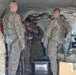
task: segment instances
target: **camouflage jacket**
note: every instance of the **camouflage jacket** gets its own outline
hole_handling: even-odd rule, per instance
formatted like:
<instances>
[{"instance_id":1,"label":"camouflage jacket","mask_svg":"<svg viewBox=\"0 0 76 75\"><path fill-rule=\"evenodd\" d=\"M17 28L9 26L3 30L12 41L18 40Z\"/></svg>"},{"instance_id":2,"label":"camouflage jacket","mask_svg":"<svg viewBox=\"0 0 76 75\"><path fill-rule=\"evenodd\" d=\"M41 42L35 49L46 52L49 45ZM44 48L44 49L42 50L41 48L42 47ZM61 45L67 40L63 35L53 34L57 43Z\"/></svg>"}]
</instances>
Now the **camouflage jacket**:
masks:
<instances>
[{"instance_id":1,"label":"camouflage jacket","mask_svg":"<svg viewBox=\"0 0 76 75\"><path fill-rule=\"evenodd\" d=\"M43 38L44 34L43 30L38 26L37 25L38 32L39 40L41 40Z\"/></svg>"},{"instance_id":2,"label":"camouflage jacket","mask_svg":"<svg viewBox=\"0 0 76 75\"><path fill-rule=\"evenodd\" d=\"M49 43L47 42L53 41L57 43L62 44L64 42L65 34L65 29L64 29L62 20L60 18L56 18L50 21L50 26L49 24L44 32L44 45L47 45Z\"/></svg>"},{"instance_id":3,"label":"camouflage jacket","mask_svg":"<svg viewBox=\"0 0 76 75\"><path fill-rule=\"evenodd\" d=\"M65 39L68 35L69 33L71 37L71 33L72 29L70 25L66 20L62 20L64 28L65 28Z\"/></svg>"},{"instance_id":4,"label":"camouflage jacket","mask_svg":"<svg viewBox=\"0 0 76 75\"><path fill-rule=\"evenodd\" d=\"M0 53L5 53L6 52L5 47L4 38L1 31L0 32Z\"/></svg>"},{"instance_id":5,"label":"camouflage jacket","mask_svg":"<svg viewBox=\"0 0 76 75\"><path fill-rule=\"evenodd\" d=\"M5 40L8 44L8 42L12 42L15 38L18 38L20 41L21 45L24 44L25 44L24 41L24 32L21 21L20 17L17 13L13 12L10 12L4 16L3 20L4 32Z\"/></svg>"},{"instance_id":6,"label":"camouflage jacket","mask_svg":"<svg viewBox=\"0 0 76 75\"><path fill-rule=\"evenodd\" d=\"M25 38L27 36L35 38L33 37L36 37L37 33L38 35L38 30L36 26L32 24L30 27L32 28L32 31L27 29L27 26L25 25L26 32L25 33Z\"/></svg>"}]
</instances>

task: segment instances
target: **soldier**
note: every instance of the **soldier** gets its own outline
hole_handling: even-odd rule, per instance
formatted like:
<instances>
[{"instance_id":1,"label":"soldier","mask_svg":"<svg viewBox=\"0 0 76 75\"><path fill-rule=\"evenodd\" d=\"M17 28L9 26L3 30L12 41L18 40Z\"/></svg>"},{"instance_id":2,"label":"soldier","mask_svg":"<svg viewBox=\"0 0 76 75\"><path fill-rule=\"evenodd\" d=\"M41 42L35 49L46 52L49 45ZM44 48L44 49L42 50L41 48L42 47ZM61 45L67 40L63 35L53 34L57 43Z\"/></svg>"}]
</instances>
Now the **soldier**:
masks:
<instances>
[{"instance_id":1,"label":"soldier","mask_svg":"<svg viewBox=\"0 0 76 75\"><path fill-rule=\"evenodd\" d=\"M20 17L16 12L18 8L18 4L14 1L12 2L10 2L10 12L4 16L3 20L4 32L5 40L8 46L9 59L8 66L9 66L8 71L8 75L16 75L16 71L18 67L19 60L21 49L24 49L25 47L24 37L24 33L21 21Z\"/></svg>"},{"instance_id":2,"label":"soldier","mask_svg":"<svg viewBox=\"0 0 76 75\"><path fill-rule=\"evenodd\" d=\"M44 33L42 29L38 26L37 25L37 19L32 19L32 23L31 27L34 35L33 36L32 42L31 55L31 59L32 61L36 59L40 59L43 58L43 49L40 41L43 37Z\"/></svg>"},{"instance_id":3,"label":"soldier","mask_svg":"<svg viewBox=\"0 0 76 75\"><path fill-rule=\"evenodd\" d=\"M53 74L53 75L57 75L58 70L57 61L57 53L60 48L61 51L62 45L64 42L65 35L63 34L65 33L62 21L60 18L60 10L57 8L55 8L53 12L53 18L50 22L50 26L49 24L47 28L45 32L44 30L44 45L47 49L48 46L48 55L51 65L51 67L50 67Z\"/></svg>"},{"instance_id":4,"label":"soldier","mask_svg":"<svg viewBox=\"0 0 76 75\"><path fill-rule=\"evenodd\" d=\"M38 31L38 36L37 34L38 38L39 39L41 40L43 38L44 34L43 30L40 28L41 27L37 25L37 19L32 19L32 24L33 24L37 27Z\"/></svg>"},{"instance_id":5,"label":"soldier","mask_svg":"<svg viewBox=\"0 0 76 75\"><path fill-rule=\"evenodd\" d=\"M5 56L6 50L5 49L4 38L0 30L0 75L5 75Z\"/></svg>"},{"instance_id":6,"label":"soldier","mask_svg":"<svg viewBox=\"0 0 76 75\"><path fill-rule=\"evenodd\" d=\"M68 22L66 20L65 16L61 14L60 16L63 22L65 30L65 40L63 45L64 47L64 51L66 54L68 50L71 42L71 33L72 29Z\"/></svg>"},{"instance_id":7,"label":"soldier","mask_svg":"<svg viewBox=\"0 0 76 75\"><path fill-rule=\"evenodd\" d=\"M25 34L26 43L26 47L22 52L22 56L20 56L24 58L25 66L25 72L26 74L30 74L32 71L31 70L30 57L31 44L31 41L32 37L30 31L28 29L31 25L31 19L30 18L26 18L24 22L25 26L25 31L26 29Z\"/></svg>"}]
</instances>

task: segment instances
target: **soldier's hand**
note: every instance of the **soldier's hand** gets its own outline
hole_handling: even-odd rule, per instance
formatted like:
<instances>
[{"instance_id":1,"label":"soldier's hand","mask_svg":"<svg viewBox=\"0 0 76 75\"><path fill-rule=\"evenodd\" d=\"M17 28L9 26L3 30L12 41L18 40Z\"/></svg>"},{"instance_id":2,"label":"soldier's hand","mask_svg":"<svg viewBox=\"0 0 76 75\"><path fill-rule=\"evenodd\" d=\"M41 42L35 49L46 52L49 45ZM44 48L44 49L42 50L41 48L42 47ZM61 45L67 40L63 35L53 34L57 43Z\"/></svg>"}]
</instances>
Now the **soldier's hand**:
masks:
<instances>
[{"instance_id":1,"label":"soldier's hand","mask_svg":"<svg viewBox=\"0 0 76 75\"><path fill-rule=\"evenodd\" d=\"M44 44L44 47L47 48L47 46L48 45Z\"/></svg>"},{"instance_id":2,"label":"soldier's hand","mask_svg":"<svg viewBox=\"0 0 76 75\"><path fill-rule=\"evenodd\" d=\"M25 47L25 45L23 44L21 49L23 50Z\"/></svg>"},{"instance_id":3,"label":"soldier's hand","mask_svg":"<svg viewBox=\"0 0 76 75\"><path fill-rule=\"evenodd\" d=\"M60 60L63 61L64 59L64 54L60 53L58 53L58 58L62 59Z\"/></svg>"},{"instance_id":4,"label":"soldier's hand","mask_svg":"<svg viewBox=\"0 0 76 75\"><path fill-rule=\"evenodd\" d=\"M32 28L30 27L26 28L31 31L32 31Z\"/></svg>"},{"instance_id":5,"label":"soldier's hand","mask_svg":"<svg viewBox=\"0 0 76 75\"><path fill-rule=\"evenodd\" d=\"M29 38L30 37L26 36L25 39L28 40Z\"/></svg>"}]
</instances>

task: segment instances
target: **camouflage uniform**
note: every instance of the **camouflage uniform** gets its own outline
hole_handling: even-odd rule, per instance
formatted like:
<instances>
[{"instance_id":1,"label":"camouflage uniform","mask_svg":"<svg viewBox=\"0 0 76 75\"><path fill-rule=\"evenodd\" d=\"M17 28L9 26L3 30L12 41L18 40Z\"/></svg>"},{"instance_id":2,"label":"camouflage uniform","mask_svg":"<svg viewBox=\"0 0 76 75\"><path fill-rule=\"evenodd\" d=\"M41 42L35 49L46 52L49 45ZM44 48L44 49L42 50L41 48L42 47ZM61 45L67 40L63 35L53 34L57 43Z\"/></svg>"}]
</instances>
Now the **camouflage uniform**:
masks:
<instances>
[{"instance_id":1,"label":"camouflage uniform","mask_svg":"<svg viewBox=\"0 0 76 75\"><path fill-rule=\"evenodd\" d=\"M34 35L33 36L31 49L31 60L33 61L35 59L41 59L43 56L43 49L41 45L40 40L43 36L43 33L38 26L34 25L31 25L31 28L34 30L32 30ZM37 37L40 36L40 39ZM39 33L39 31L40 31L40 32Z\"/></svg>"},{"instance_id":2,"label":"camouflage uniform","mask_svg":"<svg viewBox=\"0 0 76 75\"><path fill-rule=\"evenodd\" d=\"M27 70L27 69L31 69L30 61L35 59L35 57L40 58L43 56L42 48L40 44L40 41L39 40L41 40L44 34L43 32L39 26L36 26L34 25L34 26L33 25L31 27L33 29L33 31L31 31L27 29L28 26L25 25L25 29L27 30L25 31L25 38L28 37L28 39L26 39L26 48L22 51L22 57L24 57L25 58L25 70ZM39 36L39 39L36 38L37 35ZM36 55L36 52L39 53ZM39 57L40 54L40 57ZM38 31L40 31L38 32ZM34 43L36 43L34 44ZM39 46L37 47L37 46ZM38 48L38 47L40 47ZM41 48L39 49L39 48ZM30 60L30 59L32 59ZM39 44L38 44L39 43ZM37 48L37 49L36 49ZM41 50L41 51L40 50Z\"/></svg>"},{"instance_id":3,"label":"camouflage uniform","mask_svg":"<svg viewBox=\"0 0 76 75\"><path fill-rule=\"evenodd\" d=\"M38 31L38 35L40 40L41 41L44 35L44 33L42 29L38 26L37 27Z\"/></svg>"},{"instance_id":4,"label":"camouflage uniform","mask_svg":"<svg viewBox=\"0 0 76 75\"><path fill-rule=\"evenodd\" d=\"M30 36L30 32L31 31L27 30L27 26L25 24L25 30L26 30L24 34L25 34L25 40L26 38L25 44L26 42L26 47L22 52L21 57L25 58L24 59L25 67L25 72L27 70L31 70L30 57L31 44L32 40L31 42L31 39L28 39L32 36ZM29 37L27 40L26 37Z\"/></svg>"},{"instance_id":5,"label":"camouflage uniform","mask_svg":"<svg viewBox=\"0 0 76 75\"><path fill-rule=\"evenodd\" d=\"M24 41L24 33L21 21L20 17L17 13L13 12L10 11L7 15L5 15L3 19L4 31L5 38L6 42L8 45L9 61L8 64L9 64L8 73L10 75L15 75L16 73L17 68L18 66L20 54L22 45L25 44Z\"/></svg>"},{"instance_id":6,"label":"camouflage uniform","mask_svg":"<svg viewBox=\"0 0 76 75\"><path fill-rule=\"evenodd\" d=\"M64 41L65 36L64 35L65 32L62 21L60 18L54 18L56 19L52 19L50 22L50 26L49 24L48 27L47 27L45 32L44 30L44 46L46 46L47 47L48 45L48 55L51 65L51 70L53 74L53 75L57 75L57 68L58 70L57 63L57 54L58 50L61 50L62 45Z\"/></svg>"},{"instance_id":7,"label":"camouflage uniform","mask_svg":"<svg viewBox=\"0 0 76 75\"><path fill-rule=\"evenodd\" d=\"M5 48L4 39L2 34L0 30L0 75L5 75L5 52L6 52Z\"/></svg>"}]
</instances>

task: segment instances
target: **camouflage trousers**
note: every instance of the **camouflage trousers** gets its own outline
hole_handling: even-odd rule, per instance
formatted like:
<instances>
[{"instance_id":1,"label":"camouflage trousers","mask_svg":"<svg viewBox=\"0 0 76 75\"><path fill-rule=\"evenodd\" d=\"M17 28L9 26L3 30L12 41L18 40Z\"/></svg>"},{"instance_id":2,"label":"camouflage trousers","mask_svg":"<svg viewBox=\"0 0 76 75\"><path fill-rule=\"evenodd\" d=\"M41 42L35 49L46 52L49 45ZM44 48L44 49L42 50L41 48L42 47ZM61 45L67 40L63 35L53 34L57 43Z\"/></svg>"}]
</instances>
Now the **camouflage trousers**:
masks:
<instances>
[{"instance_id":1,"label":"camouflage trousers","mask_svg":"<svg viewBox=\"0 0 76 75\"><path fill-rule=\"evenodd\" d=\"M5 51L6 53L4 41L1 39L0 40L0 75L5 75Z\"/></svg>"},{"instance_id":2,"label":"camouflage trousers","mask_svg":"<svg viewBox=\"0 0 76 75\"><path fill-rule=\"evenodd\" d=\"M43 57L43 49L41 43L38 39L33 39L32 41L31 54L31 61L32 61L36 59L42 59Z\"/></svg>"},{"instance_id":3,"label":"camouflage trousers","mask_svg":"<svg viewBox=\"0 0 76 75\"><path fill-rule=\"evenodd\" d=\"M9 66L8 71L8 75L16 75L16 72L18 67L20 55L21 49L19 44L19 40L16 40L12 45L11 50L9 55L9 59L8 66Z\"/></svg>"},{"instance_id":4,"label":"camouflage trousers","mask_svg":"<svg viewBox=\"0 0 76 75\"><path fill-rule=\"evenodd\" d=\"M1 53L0 51L0 75L5 75L5 53Z\"/></svg>"},{"instance_id":5,"label":"camouflage trousers","mask_svg":"<svg viewBox=\"0 0 76 75\"><path fill-rule=\"evenodd\" d=\"M53 74L53 75L57 75L58 71L57 60L57 47L60 45L58 43L51 41L50 41L48 45L48 55L51 65L51 67L50 67Z\"/></svg>"},{"instance_id":6,"label":"camouflage trousers","mask_svg":"<svg viewBox=\"0 0 76 75\"><path fill-rule=\"evenodd\" d=\"M31 69L31 63L30 65L31 60L30 62L30 56L31 44L31 40L27 40L29 41L26 41L26 47L21 53L21 57L25 58L24 59L25 70L30 69Z\"/></svg>"}]
</instances>

